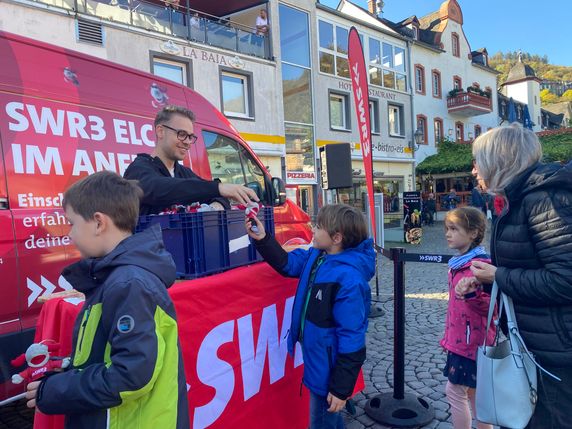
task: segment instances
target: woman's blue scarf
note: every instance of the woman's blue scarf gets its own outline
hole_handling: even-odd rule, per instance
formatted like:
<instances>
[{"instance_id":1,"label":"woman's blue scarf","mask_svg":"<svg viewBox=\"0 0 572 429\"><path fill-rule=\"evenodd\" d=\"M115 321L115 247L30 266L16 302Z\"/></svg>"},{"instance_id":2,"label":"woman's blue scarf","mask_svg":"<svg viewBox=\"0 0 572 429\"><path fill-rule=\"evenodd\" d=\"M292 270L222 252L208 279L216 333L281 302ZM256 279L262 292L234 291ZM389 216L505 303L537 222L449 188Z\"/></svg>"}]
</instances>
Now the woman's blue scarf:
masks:
<instances>
[{"instance_id":1,"label":"woman's blue scarf","mask_svg":"<svg viewBox=\"0 0 572 429\"><path fill-rule=\"evenodd\" d=\"M475 258L481 255L487 255L487 254L483 246L478 246L461 255L454 256L449 260L448 265L449 268L455 270L460 268L465 265L470 261Z\"/></svg>"}]
</instances>

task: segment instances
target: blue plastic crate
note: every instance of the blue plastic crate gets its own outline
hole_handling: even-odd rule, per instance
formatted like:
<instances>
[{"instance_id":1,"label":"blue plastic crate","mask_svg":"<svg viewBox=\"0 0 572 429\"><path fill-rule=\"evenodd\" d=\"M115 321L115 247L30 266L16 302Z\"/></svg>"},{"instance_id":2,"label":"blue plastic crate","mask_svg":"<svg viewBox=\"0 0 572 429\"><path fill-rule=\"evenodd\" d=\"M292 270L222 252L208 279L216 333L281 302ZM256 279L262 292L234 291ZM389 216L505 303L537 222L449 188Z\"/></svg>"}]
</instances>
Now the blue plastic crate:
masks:
<instances>
[{"instance_id":1,"label":"blue plastic crate","mask_svg":"<svg viewBox=\"0 0 572 429\"><path fill-rule=\"evenodd\" d=\"M225 232L226 224L225 216L223 211L214 211L212 212L204 212L186 215L195 217L197 224L197 234L193 237L195 241L194 245L201 257L198 272L201 275L206 275L224 271L228 266L227 253L223 245L226 241L226 236ZM186 277L190 279L195 277Z\"/></svg>"},{"instance_id":2,"label":"blue plastic crate","mask_svg":"<svg viewBox=\"0 0 572 429\"><path fill-rule=\"evenodd\" d=\"M141 216L135 232L139 232L157 223L161 225L163 239L166 248L173 256L179 278L191 279L223 271L232 268L263 260L246 234L244 223L244 212L237 210L229 210L225 212L219 211L183 214ZM265 207L259 212L258 216L265 226L267 232L274 234L274 225L273 208Z\"/></svg>"},{"instance_id":3,"label":"blue plastic crate","mask_svg":"<svg viewBox=\"0 0 572 429\"><path fill-rule=\"evenodd\" d=\"M244 224L244 211L232 210L226 212L229 249L229 266L231 268L248 264L262 260L251 240L247 236ZM274 219L272 207L263 207L258 214L258 218L263 224L267 233L274 234Z\"/></svg>"},{"instance_id":4,"label":"blue plastic crate","mask_svg":"<svg viewBox=\"0 0 572 429\"><path fill-rule=\"evenodd\" d=\"M202 274L202 268L201 263L204 258L202 249L195 244L198 242L198 237L201 233L196 217L189 214L170 214L166 215L158 215L140 216L138 224L136 228L137 233L155 224L160 224L165 247L171 254L176 265L177 277L182 278L193 278Z\"/></svg>"}]
</instances>

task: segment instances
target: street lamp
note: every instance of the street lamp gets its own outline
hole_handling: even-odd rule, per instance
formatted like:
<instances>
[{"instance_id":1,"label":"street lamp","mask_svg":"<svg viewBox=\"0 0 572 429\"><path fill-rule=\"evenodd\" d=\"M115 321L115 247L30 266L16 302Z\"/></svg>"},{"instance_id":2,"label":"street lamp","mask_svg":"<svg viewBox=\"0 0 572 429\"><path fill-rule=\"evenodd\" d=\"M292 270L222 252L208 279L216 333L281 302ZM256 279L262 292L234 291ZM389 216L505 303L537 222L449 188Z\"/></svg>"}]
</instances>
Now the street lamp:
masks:
<instances>
[{"instance_id":1,"label":"street lamp","mask_svg":"<svg viewBox=\"0 0 572 429\"><path fill-rule=\"evenodd\" d=\"M420 145L423 141L424 133L422 129L420 128L418 128L414 133L415 146L415 150L418 150Z\"/></svg>"}]
</instances>

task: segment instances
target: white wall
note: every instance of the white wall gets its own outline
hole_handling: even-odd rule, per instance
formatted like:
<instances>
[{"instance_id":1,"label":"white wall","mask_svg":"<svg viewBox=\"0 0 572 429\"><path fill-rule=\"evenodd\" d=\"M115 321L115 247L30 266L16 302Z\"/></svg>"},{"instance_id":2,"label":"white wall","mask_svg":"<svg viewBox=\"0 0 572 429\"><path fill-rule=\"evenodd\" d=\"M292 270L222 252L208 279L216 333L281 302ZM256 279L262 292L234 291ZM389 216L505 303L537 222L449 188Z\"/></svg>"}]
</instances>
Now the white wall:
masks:
<instances>
[{"instance_id":1,"label":"white wall","mask_svg":"<svg viewBox=\"0 0 572 429\"><path fill-rule=\"evenodd\" d=\"M541 120L539 120L541 114L540 85L536 80L531 79L524 81L505 85L505 94L507 97L511 97L515 100L528 105L528 107L532 122L536 124L532 130L537 131L541 131Z\"/></svg>"}]
</instances>

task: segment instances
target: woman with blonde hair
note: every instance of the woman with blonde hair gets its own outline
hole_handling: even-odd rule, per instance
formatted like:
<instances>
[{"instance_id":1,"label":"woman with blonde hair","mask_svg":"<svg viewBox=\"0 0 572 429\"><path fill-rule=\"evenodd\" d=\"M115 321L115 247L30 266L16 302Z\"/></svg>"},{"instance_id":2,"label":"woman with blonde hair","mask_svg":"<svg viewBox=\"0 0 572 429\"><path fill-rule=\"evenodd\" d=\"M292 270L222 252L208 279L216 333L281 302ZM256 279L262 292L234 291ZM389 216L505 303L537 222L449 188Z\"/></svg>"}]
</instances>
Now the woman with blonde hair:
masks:
<instances>
[{"instance_id":1,"label":"woman with blonde hair","mask_svg":"<svg viewBox=\"0 0 572 429\"><path fill-rule=\"evenodd\" d=\"M493 228L491 239L492 264L474 260L471 269L476 278L483 284L491 284L496 281L501 291L513 299L517 321L523 339L540 364L547 370L561 378L561 382L540 374L538 385L538 400L535 412L527 428L557 429L572 428L570 413L572 409L572 165L564 166L558 163L543 164L541 146L536 134L515 124L505 127L495 128L480 136L473 144L474 172L480 185L491 194L503 197L505 205Z\"/></svg>"}]
</instances>

